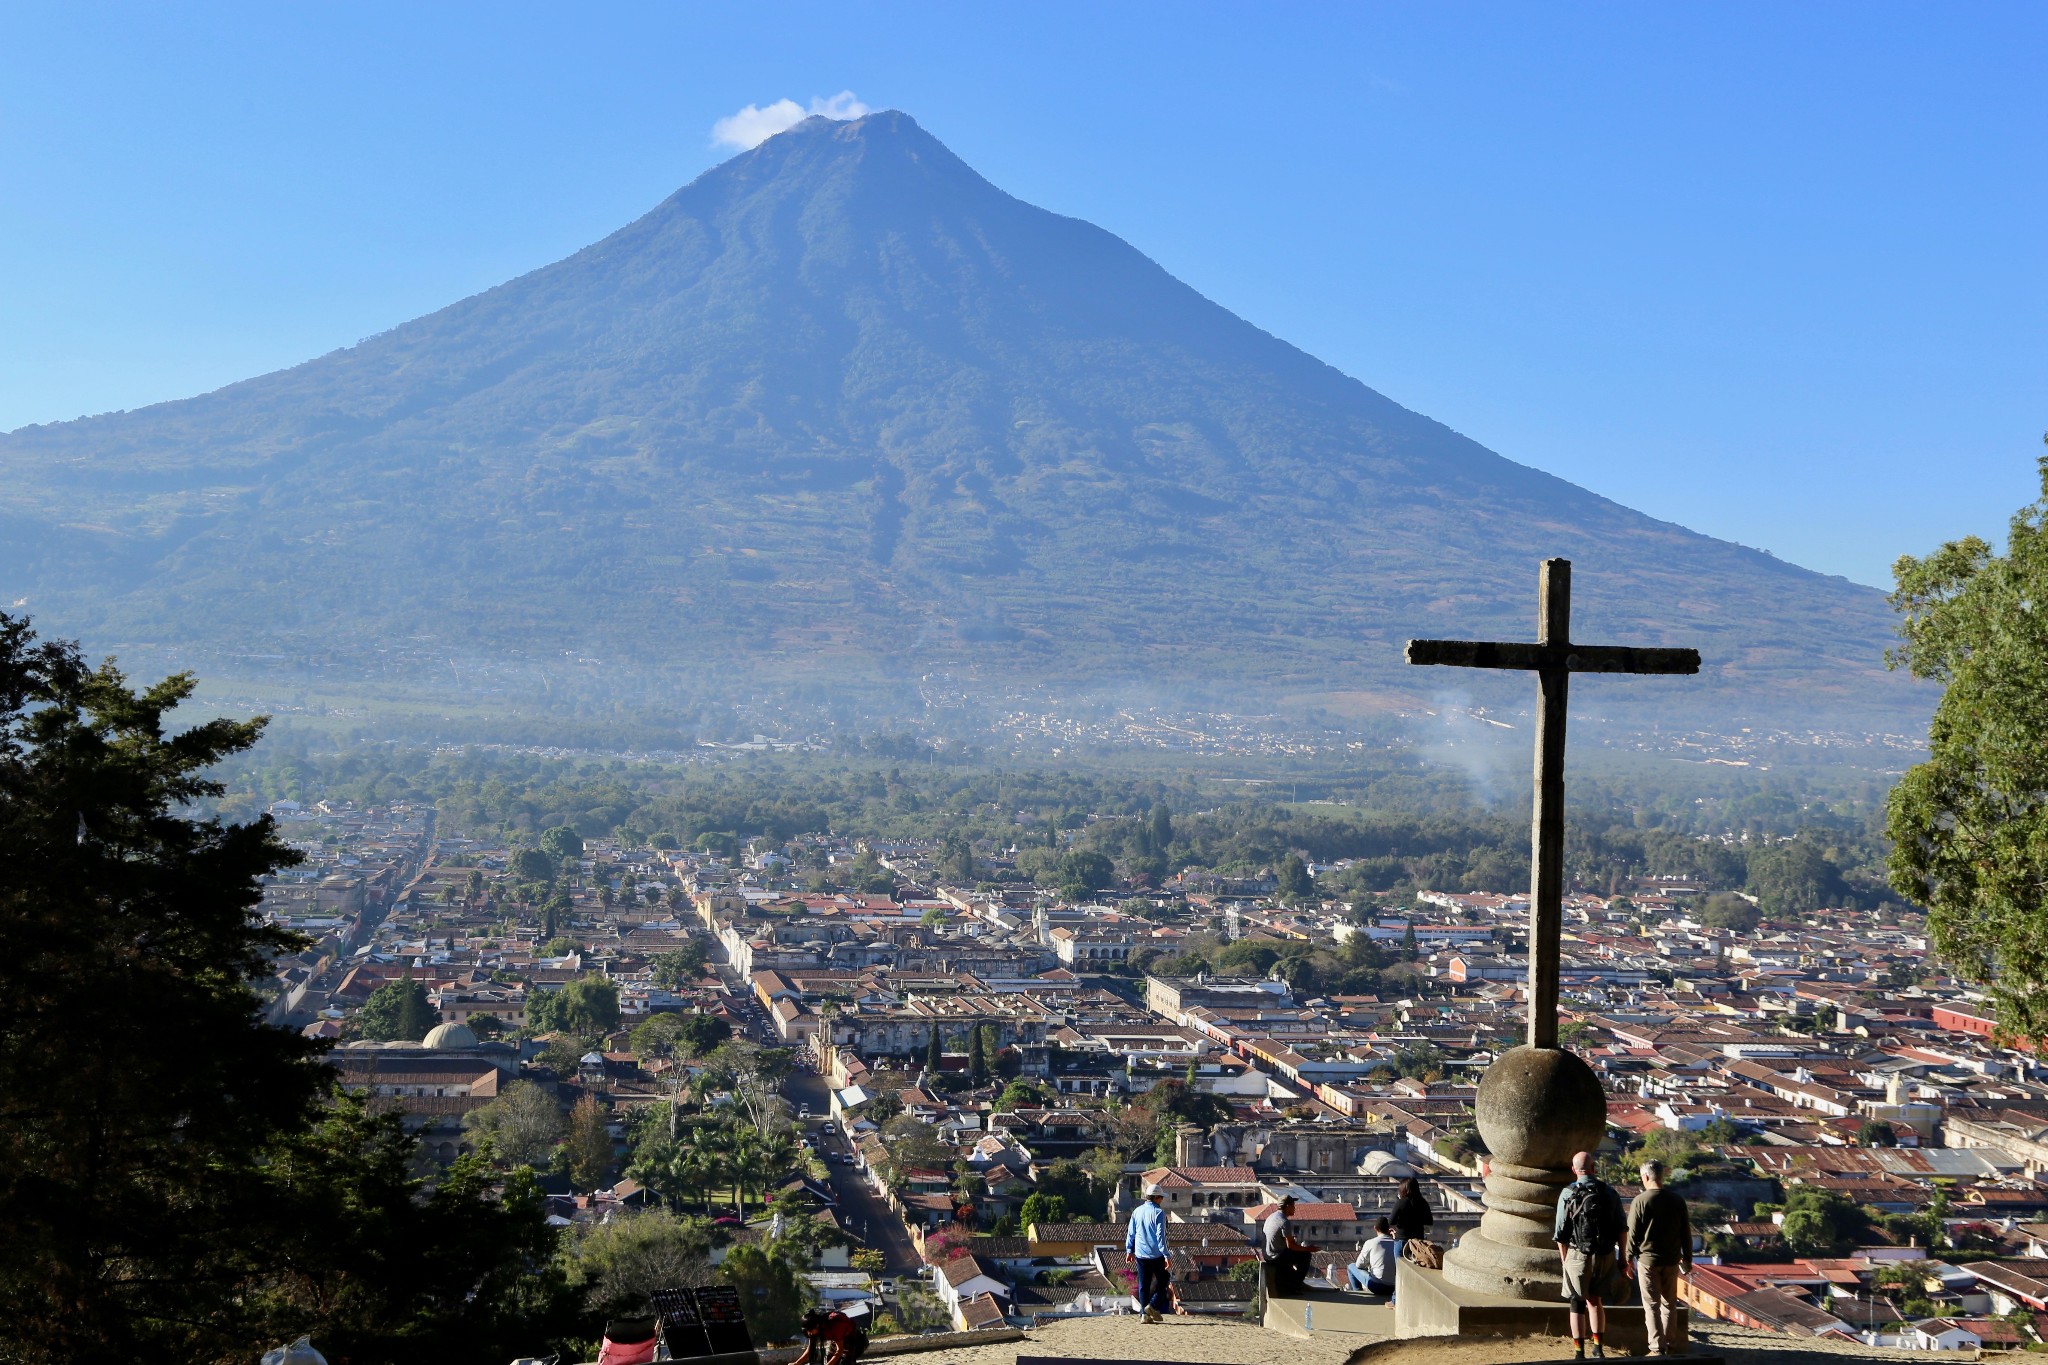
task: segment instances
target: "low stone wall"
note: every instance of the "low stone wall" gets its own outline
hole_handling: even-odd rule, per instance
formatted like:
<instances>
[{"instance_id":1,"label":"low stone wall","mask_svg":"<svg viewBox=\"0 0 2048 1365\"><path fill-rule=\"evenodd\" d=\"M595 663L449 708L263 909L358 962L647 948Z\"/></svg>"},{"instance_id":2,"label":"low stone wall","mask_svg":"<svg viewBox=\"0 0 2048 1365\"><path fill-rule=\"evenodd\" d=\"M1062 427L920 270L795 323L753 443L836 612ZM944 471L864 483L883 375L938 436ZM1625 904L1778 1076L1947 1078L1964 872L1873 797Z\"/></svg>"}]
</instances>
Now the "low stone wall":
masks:
<instances>
[{"instance_id":1,"label":"low stone wall","mask_svg":"<svg viewBox=\"0 0 2048 1365\"><path fill-rule=\"evenodd\" d=\"M922 1334L901 1334L874 1338L862 1359L1020 1341L1025 1340L1025 1333L1016 1327L974 1331ZM681 1365L785 1365L802 1354L802 1347L785 1347L749 1352L712 1355L692 1358Z\"/></svg>"}]
</instances>

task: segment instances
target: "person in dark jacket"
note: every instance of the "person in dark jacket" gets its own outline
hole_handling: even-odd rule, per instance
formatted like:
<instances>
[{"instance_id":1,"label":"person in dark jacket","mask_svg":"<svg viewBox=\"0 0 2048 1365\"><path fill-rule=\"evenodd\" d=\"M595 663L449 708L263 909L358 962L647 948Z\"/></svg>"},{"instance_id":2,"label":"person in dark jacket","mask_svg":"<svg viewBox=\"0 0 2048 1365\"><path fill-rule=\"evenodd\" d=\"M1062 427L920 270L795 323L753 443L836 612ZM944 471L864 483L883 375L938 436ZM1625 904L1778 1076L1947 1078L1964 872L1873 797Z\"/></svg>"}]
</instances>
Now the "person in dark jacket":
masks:
<instances>
[{"instance_id":1,"label":"person in dark jacket","mask_svg":"<svg viewBox=\"0 0 2048 1365\"><path fill-rule=\"evenodd\" d=\"M1397 1188L1397 1200L1387 1220L1397 1240L1395 1258L1399 1259L1407 1242L1411 1240L1426 1240L1433 1222L1433 1212L1427 1199L1421 1192L1418 1180L1412 1176L1403 1180Z\"/></svg>"}]
</instances>

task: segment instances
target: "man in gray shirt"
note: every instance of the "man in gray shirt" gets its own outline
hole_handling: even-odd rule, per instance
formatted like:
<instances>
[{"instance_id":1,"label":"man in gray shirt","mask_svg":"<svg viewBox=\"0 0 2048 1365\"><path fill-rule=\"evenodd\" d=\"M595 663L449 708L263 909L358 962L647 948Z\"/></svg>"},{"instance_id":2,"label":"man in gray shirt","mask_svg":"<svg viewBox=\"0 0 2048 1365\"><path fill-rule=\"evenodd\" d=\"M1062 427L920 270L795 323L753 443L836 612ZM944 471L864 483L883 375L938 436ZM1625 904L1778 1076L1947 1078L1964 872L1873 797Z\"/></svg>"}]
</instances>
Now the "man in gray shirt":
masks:
<instances>
[{"instance_id":1,"label":"man in gray shirt","mask_svg":"<svg viewBox=\"0 0 2048 1365\"><path fill-rule=\"evenodd\" d=\"M1292 1235L1289 1220L1297 1202L1291 1195L1284 1198L1263 1223L1261 1233L1261 1253L1266 1265L1266 1283L1269 1294L1276 1297L1299 1297L1312 1260L1312 1250Z\"/></svg>"}]
</instances>

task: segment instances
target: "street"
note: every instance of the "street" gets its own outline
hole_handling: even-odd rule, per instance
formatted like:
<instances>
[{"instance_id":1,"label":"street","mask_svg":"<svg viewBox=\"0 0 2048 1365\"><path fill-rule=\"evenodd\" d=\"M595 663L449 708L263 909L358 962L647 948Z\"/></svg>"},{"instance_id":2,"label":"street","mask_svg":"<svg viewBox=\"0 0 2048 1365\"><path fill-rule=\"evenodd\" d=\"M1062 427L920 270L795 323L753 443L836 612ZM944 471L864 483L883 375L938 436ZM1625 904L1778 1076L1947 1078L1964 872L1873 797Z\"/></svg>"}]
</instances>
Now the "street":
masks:
<instances>
[{"instance_id":1,"label":"street","mask_svg":"<svg viewBox=\"0 0 2048 1365\"><path fill-rule=\"evenodd\" d=\"M813 1116L801 1124L828 1164L829 1182L837 1200L843 1223L870 1247L883 1253L889 1276L920 1276L925 1266L898 1215L870 1188L857 1167L830 1162L830 1154L852 1151L844 1135L825 1136L821 1126L829 1106L828 1088L815 1072L793 1072L783 1084L784 1094L794 1109L809 1104Z\"/></svg>"}]
</instances>

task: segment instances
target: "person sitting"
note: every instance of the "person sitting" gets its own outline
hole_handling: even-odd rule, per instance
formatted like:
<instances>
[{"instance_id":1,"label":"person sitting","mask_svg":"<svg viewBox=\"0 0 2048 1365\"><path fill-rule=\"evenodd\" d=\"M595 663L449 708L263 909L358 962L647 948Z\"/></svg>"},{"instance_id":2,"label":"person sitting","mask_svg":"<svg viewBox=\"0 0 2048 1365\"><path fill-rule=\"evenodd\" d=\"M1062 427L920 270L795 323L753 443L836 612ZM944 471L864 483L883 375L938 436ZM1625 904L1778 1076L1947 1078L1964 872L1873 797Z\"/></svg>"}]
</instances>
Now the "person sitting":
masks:
<instances>
[{"instance_id":1,"label":"person sitting","mask_svg":"<svg viewBox=\"0 0 2048 1365\"><path fill-rule=\"evenodd\" d=\"M1289 1195L1283 1199L1262 1225L1261 1244L1268 1293L1275 1297L1300 1297L1312 1262L1312 1249L1293 1235L1289 1221L1297 1201Z\"/></svg>"},{"instance_id":2,"label":"person sitting","mask_svg":"<svg viewBox=\"0 0 2048 1365\"><path fill-rule=\"evenodd\" d=\"M1433 1211L1427 1197L1422 1193L1418 1179L1412 1176L1402 1180L1397 1189L1397 1200L1388 1220L1397 1242L1397 1258L1408 1241L1427 1241L1434 1219Z\"/></svg>"},{"instance_id":3,"label":"person sitting","mask_svg":"<svg viewBox=\"0 0 2048 1365\"><path fill-rule=\"evenodd\" d=\"M1353 1263L1347 1270L1347 1277L1351 1287L1373 1295L1391 1297L1395 1291L1395 1278L1399 1241L1392 1235L1388 1218L1380 1217L1375 1224L1376 1236L1362 1245Z\"/></svg>"}]
</instances>

